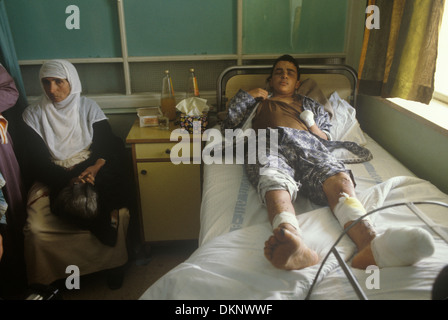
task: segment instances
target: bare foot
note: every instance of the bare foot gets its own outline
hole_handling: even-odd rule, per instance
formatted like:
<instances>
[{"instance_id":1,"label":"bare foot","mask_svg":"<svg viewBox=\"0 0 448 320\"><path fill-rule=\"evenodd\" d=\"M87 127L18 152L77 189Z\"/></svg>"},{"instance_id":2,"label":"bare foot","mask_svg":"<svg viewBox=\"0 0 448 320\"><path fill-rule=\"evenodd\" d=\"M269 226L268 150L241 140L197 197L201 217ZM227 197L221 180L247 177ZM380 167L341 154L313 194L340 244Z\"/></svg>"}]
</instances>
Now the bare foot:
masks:
<instances>
[{"instance_id":1,"label":"bare foot","mask_svg":"<svg viewBox=\"0 0 448 320\"><path fill-rule=\"evenodd\" d=\"M376 265L371 248L370 244L372 240L376 237L376 233L374 229L369 222L365 220L361 220L348 231L348 234L357 246L358 252L354 257L352 261L352 267L360 269L365 269L371 265ZM351 225L353 221L349 221L344 227L346 228Z\"/></svg>"},{"instance_id":2,"label":"bare foot","mask_svg":"<svg viewBox=\"0 0 448 320\"><path fill-rule=\"evenodd\" d=\"M287 270L296 270L305 268L317 264L319 258L318 257L317 253L307 247L297 232L292 226L286 225L282 225L273 230L273 234L265 243L264 253L266 258L277 268Z\"/></svg>"},{"instance_id":3,"label":"bare foot","mask_svg":"<svg viewBox=\"0 0 448 320\"><path fill-rule=\"evenodd\" d=\"M371 248L370 243L369 244L357 253L353 258L352 263L352 267L360 269L365 269L369 266L372 265L376 265Z\"/></svg>"},{"instance_id":4,"label":"bare foot","mask_svg":"<svg viewBox=\"0 0 448 320\"><path fill-rule=\"evenodd\" d=\"M376 237L376 233L370 222L365 220L361 220L351 228L348 232L349 237L351 238L356 245L359 252L370 244L371 241ZM354 221L350 221L345 224L344 228L348 228Z\"/></svg>"}]
</instances>

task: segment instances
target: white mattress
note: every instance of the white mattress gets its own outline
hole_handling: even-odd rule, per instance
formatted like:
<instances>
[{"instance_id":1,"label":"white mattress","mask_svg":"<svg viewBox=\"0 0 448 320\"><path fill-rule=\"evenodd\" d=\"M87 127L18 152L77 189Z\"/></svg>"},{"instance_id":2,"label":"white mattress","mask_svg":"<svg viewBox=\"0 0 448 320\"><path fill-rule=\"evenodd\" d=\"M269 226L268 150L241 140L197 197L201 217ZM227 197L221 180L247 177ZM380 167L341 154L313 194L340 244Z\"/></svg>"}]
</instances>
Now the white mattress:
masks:
<instances>
[{"instance_id":1,"label":"white mattress","mask_svg":"<svg viewBox=\"0 0 448 320\"><path fill-rule=\"evenodd\" d=\"M305 299L320 265L296 271L285 271L274 268L263 255L264 243L273 231L268 221L266 209L261 205L255 190L248 182L241 165L213 165L204 165L203 201L201 208L201 221L200 246L190 258L173 269L155 283L142 295L141 299L197 299L201 300L276 299ZM368 211L393 203L430 200L448 203L448 196L426 181L417 178L372 139L360 131L356 121L340 132L350 134L343 139L357 141L366 146L374 155L370 162L349 165L357 182L357 195ZM436 250L433 255L410 267L380 269L380 289L368 289L365 284L370 275L363 270L352 269L369 299L429 299L434 279L443 267L448 264L448 245L435 234ZM322 261L343 230L328 207L320 207L300 196L294 204L306 244L318 253ZM317 283L309 299L357 299L356 295L333 255L330 255L323 267ZM405 207L399 206L375 213L370 217L379 233L390 226L411 225L428 229L426 225ZM444 231L448 232L448 208L431 205L418 205L431 219L442 225ZM337 246L344 260L350 260L356 249L351 240L345 236Z\"/></svg>"}]
</instances>

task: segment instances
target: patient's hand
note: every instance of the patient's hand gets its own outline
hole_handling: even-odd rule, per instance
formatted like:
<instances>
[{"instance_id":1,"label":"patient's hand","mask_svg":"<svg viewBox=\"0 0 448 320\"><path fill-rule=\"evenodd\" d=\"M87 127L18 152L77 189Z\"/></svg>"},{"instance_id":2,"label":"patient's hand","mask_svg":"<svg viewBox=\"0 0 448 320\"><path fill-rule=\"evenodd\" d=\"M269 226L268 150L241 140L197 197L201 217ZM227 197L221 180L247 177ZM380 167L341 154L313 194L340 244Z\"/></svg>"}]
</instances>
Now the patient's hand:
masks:
<instances>
[{"instance_id":1,"label":"patient's hand","mask_svg":"<svg viewBox=\"0 0 448 320\"><path fill-rule=\"evenodd\" d=\"M314 115L310 110L306 110L300 113L300 119L305 123L308 128L312 127L315 123L314 119Z\"/></svg>"},{"instance_id":2,"label":"patient's hand","mask_svg":"<svg viewBox=\"0 0 448 320\"><path fill-rule=\"evenodd\" d=\"M264 100L268 98L268 91L265 90L260 88L256 88L256 89L249 90L248 93L255 99L259 99Z\"/></svg>"}]
</instances>

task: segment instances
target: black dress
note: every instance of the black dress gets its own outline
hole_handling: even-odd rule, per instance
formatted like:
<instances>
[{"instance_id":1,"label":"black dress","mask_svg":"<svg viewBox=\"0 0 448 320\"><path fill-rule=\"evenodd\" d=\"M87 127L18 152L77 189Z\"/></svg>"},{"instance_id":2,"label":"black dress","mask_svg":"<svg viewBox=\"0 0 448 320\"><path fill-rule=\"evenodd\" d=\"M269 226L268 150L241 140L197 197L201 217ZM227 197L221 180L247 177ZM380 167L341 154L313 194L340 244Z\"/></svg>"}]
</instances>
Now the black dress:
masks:
<instances>
[{"instance_id":1,"label":"black dress","mask_svg":"<svg viewBox=\"0 0 448 320\"><path fill-rule=\"evenodd\" d=\"M52 209L59 192L68 185L71 179L78 176L88 167L94 165L97 160L101 158L106 160L105 164L99 171L95 179L95 188L98 195L98 219L88 228L103 243L110 246L114 246L117 239L117 228L111 225L111 213L114 209L129 208L131 199L131 180L127 170L125 147L123 141L114 134L108 121L102 120L93 124L93 139L90 148L91 153L88 159L76 165L69 170L53 163L48 149L42 138L33 129L28 126L24 133L27 146L25 148L28 155L25 174L33 181L38 181L48 186L50 193L50 205ZM53 214L59 215L61 214L52 210Z\"/></svg>"}]
</instances>

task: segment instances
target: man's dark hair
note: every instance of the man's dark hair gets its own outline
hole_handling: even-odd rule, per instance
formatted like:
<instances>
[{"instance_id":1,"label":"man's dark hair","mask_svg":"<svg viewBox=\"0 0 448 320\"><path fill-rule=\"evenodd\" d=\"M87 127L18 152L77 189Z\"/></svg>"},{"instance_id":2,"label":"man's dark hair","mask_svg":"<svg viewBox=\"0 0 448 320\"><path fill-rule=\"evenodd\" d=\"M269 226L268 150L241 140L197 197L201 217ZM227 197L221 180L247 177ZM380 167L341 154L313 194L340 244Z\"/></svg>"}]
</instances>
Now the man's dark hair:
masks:
<instances>
[{"instance_id":1,"label":"man's dark hair","mask_svg":"<svg viewBox=\"0 0 448 320\"><path fill-rule=\"evenodd\" d=\"M291 55L286 54L281 56L275 60L272 67L271 74L268 79L268 81L271 79L274 71L274 69L278 62L283 61L292 62L290 63L294 64L297 70L297 80L300 80L300 68L298 63L296 59L291 56Z\"/></svg>"}]
</instances>

